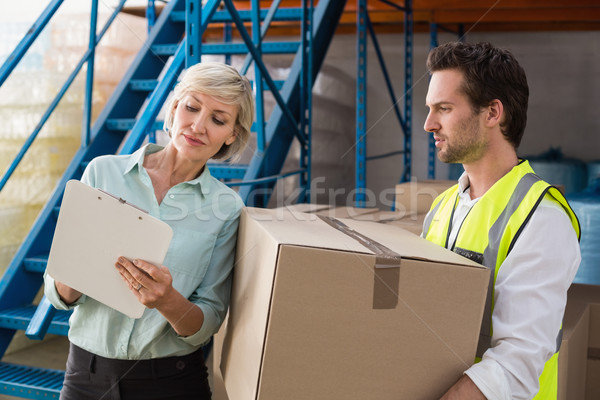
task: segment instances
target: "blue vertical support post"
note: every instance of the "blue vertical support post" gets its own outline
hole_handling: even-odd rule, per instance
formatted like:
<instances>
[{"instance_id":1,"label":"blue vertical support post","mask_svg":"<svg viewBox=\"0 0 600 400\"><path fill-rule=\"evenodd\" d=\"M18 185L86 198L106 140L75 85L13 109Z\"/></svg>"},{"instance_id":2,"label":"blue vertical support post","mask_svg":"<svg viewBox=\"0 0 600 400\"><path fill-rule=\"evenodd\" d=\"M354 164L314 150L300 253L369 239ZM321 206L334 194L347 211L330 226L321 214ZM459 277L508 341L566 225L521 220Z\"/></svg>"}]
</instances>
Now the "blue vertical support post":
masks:
<instances>
[{"instance_id":1,"label":"blue vertical support post","mask_svg":"<svg viewBox=\"0 0 600 400\"><path fill-rule=\"evenodd\" d=\"M413 79L412 74L413 52L413 21L412 0L405 0L404 28L405 50L405 68L404 72L405 76L404 115L404 170L401 181L406 182L411 180L412 170L411 166L412 162L412 89Z\"/></svg>"},{"instance_id":2,"label":"blue vertical support post","mask_svg":"<svg viewBox=\"0 0 600 400\"><path fill-rule=\"evenodd\" d=\"M313 73L314 57L314 37L313 33L314 13L314 0L310 0L310 6L308 15L309 21L309 28L307 33L309 46L308 54L307 83L308 93L307 126L306 130L307 138L307 155L306 176L307 194L306 192L307 199L310 199L310 190L312 179L312 101Z\"/></svg>"},{"instance_id":3,"label":"blue vertical support post","mask_svg":"<svg viewBox=\"0 0 600 400\"><path fill-rule=\"evenodd\" d=\"M146 9L147 29L149 35L156 21L156 13L155 0L148 0ZM148 141L151 143L156 143L156 131L152 129L148 133Z\"/></svg>"},{"instance_id":4,"label":"blue vertical support post","mask_svg":"<svg viewBox=\"0 0 600 400\"><path fill-rule=\"evenodd\" d=\"M147 30L149 34L151 30L155 23L156 19L156 15L155 0L148 0L147 6L146 8Z\"/></svg>"},{"instance_id":5,"label":"blue vertical support post","mask_svg":"<svg viewBox=\"0 0 600 400\"><path fill-rule=\"evenodd\" d=\"M89 41L88 50L90 53L87 63L86 89L85 96L82 129L81 146L86 148L89 144L91 139L91 127L92 107L93 91L94 69L94 65L96 42L97 16L98 6L98 0L93 0L91 4Z\"/></svg>"},{"instance_id":6,"label":"blue vertical support post","mask_svg":"<svg viewBox=\"0 0 600 400\"><path fill-rule=\"evenodd\" d=\"M227 21L224 25L223 30L223 39L224 43L231 43L232 41L232 24L228 22ZM226 54L224 58L224 60L225 64L230 65L231 65L231 56L230 54Z\"/></svg>"},{"instance_id":7,"label":"blue vertical support post","mask_svg":"<svg viewBox=\"0 0 600 400\"><path fill-rule=\"evenodd\" d=\"M266 144L265 141L264 103L264 93L263 76L255 61L254 68L254 86L256 91L255 95L256 99L256 115L257 147L259 152L264 152ZM262 56L262 40L260 20L260 0L252 0L251 4L252 8L251 18L252 20L252 40L255 46L258 56Z\"/></svg>"},{"instance_id":8,"label":"blue vertical support post","mask_svg":"<svg viewBox=\"0 0 600 400\"><path fill-rule=\"evenodd\" d=\"M201 48L202 44L201 29L202 4L201 0L186 0L186 57L185 68L188 68L200 62L201 60Z\"/></svg>"},{"instance_id":9,"label":"blue vertical support post","mask_svg":"<svg viewBox=\"0 0 600 400\"><path fill-rule=\"evenodd\" d=\"M300 119L301 131L306 139L305 145L301 147L300 162L300 168L303 172L300 175L300 182L301 194L298 202L306 202L310 200L311 170L311 141L312 99L312 78L312 24L313 4L312 0L303 0L301 35L302 61L302 67L300 85L301 101L300 108L301 112Z\"/></svg>"},{"instance_id":10,"label":"blue vertical support post","mask_svg":"<svg viewBox=\"0 0 600 400\"><path fill-rule=\"evenodd\" d=\"M367 15L366 0L359 0L357 14L357 72L356 89L357 93L356 116L356 141L355 180L356 192L355 203L356 207L365 208L366 172L366 135L367 105L366 101L367 81L367 34L366 21Z\"/></svg>"},{"instance_id":11,"label":"blue vertical support post","mask_svg":"<svg viewBox=\"0 0 600 400\"><path fill-rule=\"evenodd\" d=\"M428 179L435 179L435 171L436 153L435 140L431 134L428 141ZM430 23L430 50L438 46L438 28L436 23Z\"/></svg>"}]
</instances>

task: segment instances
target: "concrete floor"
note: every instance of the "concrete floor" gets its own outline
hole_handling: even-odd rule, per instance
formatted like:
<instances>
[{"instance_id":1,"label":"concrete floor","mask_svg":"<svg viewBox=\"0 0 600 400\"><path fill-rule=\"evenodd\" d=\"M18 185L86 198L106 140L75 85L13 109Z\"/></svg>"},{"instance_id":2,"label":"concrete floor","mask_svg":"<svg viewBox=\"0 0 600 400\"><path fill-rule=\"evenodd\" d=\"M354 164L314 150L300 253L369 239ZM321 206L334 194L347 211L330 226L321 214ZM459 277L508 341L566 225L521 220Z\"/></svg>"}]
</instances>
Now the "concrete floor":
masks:
<instances>
[{"instance_id":1,"label":"concrete floor","mask_svg":"<svg viewBox=\"0 0 600 400\"><path fill-rule=\"evenodd\" d=\"M1 361L12 363L54 369L64 370L65 368L69 347L69 343L67 337L53 337L32 345L24 349L5 355ZM218 369L213 374L213 366L214 362L211 351L211 354L207 360L207 364L209 368L209 379L212 387L213 395L213 400L228 400ZM16 400L22 398L4 395L0 395L0 400Z\"/></svg>"}]
</instances>

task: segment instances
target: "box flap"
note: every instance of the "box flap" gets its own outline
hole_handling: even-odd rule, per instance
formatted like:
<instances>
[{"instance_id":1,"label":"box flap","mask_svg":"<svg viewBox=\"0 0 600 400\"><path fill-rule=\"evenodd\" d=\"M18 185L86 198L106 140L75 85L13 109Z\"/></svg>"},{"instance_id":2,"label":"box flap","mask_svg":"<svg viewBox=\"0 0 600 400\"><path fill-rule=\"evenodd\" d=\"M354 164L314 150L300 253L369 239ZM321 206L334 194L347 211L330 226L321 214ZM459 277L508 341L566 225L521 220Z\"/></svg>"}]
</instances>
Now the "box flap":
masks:
<instances>
[{"instance_id":1,"label":"box flap","mask_svg":"<svg viewBox=\"0 0 600 400\"><path fill-rule=\"evenodd\" d=\"M303 203L299 203L297 204L293 204L281 206L277 208L285 209L291 212L313 213L318 211L325 210L331 208L331 205L327 204Z\"/></svg>"},{"instance_id":2,"label":"box flap","mask_svg":"<svg viewBox=\"0 0 600 400\"><path fill-rule=\"evenodd\" d=\"M316 214L326 216L332 218L344 218L361 219L365 218L371 220L366 216L372 214L379 212L379 208L360 208L345 206L341 206L339 207L331 208L315 212Z\"/></svg>"},{"instance_id":3,"label":"box flap","mask_svg":"<svg viewBox=\"0 0 600 400\"><path fill-rule=\"evenodd\" d=\"M283 208L275 209L248 208L243 212L247 213L247 217L255 221L278 243L283 244L348 251L369 254L374 253L349 236L333 228L322 220L319 216L313 214L293 213ZM322 239L326 237L326 242Z\"/></svg>"},{"instance_id":4,"label":"box flap","mask_svg":"<svg viewBox=\"0 0 600 400\"><path fill-rule=\"evenodd\" d=\"M261 225L266 232L278 243L283 244L347 251L368 254L375 254L371 249L362 245L354 238L331 226L316 215L290 212L284 209L274 209L246 208L245 211L249 217ZM369 221L359 221L352 219L338 219L352 229L397 253L402 257L485 268L482 265L425 240L401 228L392 225L376 223ZM323 241L323 237L327 237L327 241Z\"/></svg>"},{"instance_id":5,"label":"box flap","mask_svg":"<svg viewBox=\"0 0 600 400\"><path fill-rule=\"evenodd\" d=\"M395 196L395 209L401 211L403 210L416 212L420 214L428 212L432 203L436 197L447 189L456 184L458 181L446 180L413 180L415 181L401 183L396 185Z\"/></svg>"},{"instance_id":6,"label":"box flap","mask_svg":"<svg viewBox=\"0 0 600 400\"><path fill-rule=\"evenodd\" d=\"M396 226L385 224L374 224L370 222L347 219L342 219L341 221L353 229L387 247L391 250L399 254L404 258L408 258L463 265L485 268L485 267L458 254L439 246Z\"/></svg>"}]
</instances>

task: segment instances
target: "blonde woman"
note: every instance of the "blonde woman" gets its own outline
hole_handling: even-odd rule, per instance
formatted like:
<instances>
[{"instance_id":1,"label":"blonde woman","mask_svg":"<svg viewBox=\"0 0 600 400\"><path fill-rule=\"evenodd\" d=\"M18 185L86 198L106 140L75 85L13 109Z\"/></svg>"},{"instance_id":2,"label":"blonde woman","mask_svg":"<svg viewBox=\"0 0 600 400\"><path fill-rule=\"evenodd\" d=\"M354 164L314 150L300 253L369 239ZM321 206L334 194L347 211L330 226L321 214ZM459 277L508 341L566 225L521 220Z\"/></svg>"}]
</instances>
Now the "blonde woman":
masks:
<instances>
[{"instance_id":1,"label":"blonde woman","mask_svg":"<svg viewBox=\"0 0 600 400\"><path fill-rule=\"evenodd\" d=\"M173 228L174 236L163 265L153 265L143 260L119 258L114 264L133 293L147 308L140 319L132 319L53 279L45 275L45 294L57 309L74 309L69 330L70 349L61 399L67 400L106 399L211 399L204 359L201 348L219 328L228 308L238 220L243 203L235 192L211 176L206 162L212 158L233 158L243 150L249 135L254 113L254 100L249 82L232 67L219 63L201 63L187 69L166 109L165 128L171 138L165 148L150 143L131 155L103 156L91 161L82 177L82 182L123 198L169 224Z\"/></svg>"}]
</instances>

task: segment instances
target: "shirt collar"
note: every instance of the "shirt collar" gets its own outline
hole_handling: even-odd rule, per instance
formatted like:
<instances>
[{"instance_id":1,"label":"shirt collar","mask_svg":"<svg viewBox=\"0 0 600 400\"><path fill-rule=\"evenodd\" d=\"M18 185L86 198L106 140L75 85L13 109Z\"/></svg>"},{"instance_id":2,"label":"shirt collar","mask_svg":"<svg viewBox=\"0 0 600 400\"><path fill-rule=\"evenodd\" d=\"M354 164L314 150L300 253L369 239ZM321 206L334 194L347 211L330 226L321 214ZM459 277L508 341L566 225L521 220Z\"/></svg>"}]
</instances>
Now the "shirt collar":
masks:
<instances>
[{"instance_id":1,"label":"shirt collar","mask_svg":"<svg viewBox=\"0 0 600 400\"><path fill-rule=\"evenodd\" d=\"M459 188L459 192L462 193L470 187L470 183L469 178L465 170L459 178L458 181Z\"/></svg>"},{"instance_id":2,"label":"shirt collar","mask_svg":"<svg viewBox=\"0 0 600 400\"><path fill-rule=\"evenodd\" d=\"M145 155L157 152L163 149L164 147L153 143L149 143L136 151L132 154L124 171L124 175L132 172L137 167L138 174L143 168L143 163ZM188 185L197 185L204 196L208 193L211 180L211 175L207 164L199 176L192 180L185 182Z\"/></svg>"},{"instance_id":3,"label":"shirt collar","mask_svg":"<svg viewBox=\"0 0 600 400\"><path fill-rule=\"evenodd\" d=\"M132 153L127 164L125 169L122 175L126 175L131 172L137 165L137 171L142 171L144 158L146 154L150 154L162 150L164 147L155 144L149 143Z\"/></svg>"}]
</instances>

